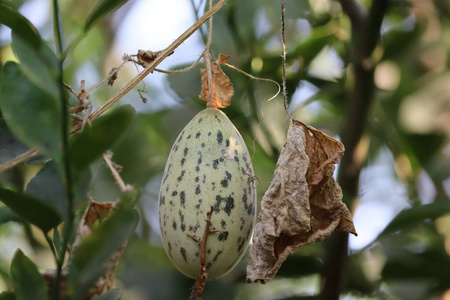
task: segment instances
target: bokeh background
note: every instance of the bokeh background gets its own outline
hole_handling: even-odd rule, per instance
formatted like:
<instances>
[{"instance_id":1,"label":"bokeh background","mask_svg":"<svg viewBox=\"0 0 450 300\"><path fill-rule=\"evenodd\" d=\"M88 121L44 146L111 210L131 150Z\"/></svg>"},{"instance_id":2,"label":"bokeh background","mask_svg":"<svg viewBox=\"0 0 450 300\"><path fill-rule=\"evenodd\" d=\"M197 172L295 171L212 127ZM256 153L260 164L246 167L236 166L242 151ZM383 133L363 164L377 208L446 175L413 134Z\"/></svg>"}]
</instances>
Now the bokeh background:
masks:
<instances>
[{"instance_id":1,"label":"bokeh background","mask_svg":"<svg viewBox=\"0 0 450 300\"><path fill-rule=\"evenodd\" d=\"M450 0L425 0L417 1L393 0L381 26L381 38L371 57L371 63L375 66L373 103L367 120L368 128L356 150L364 164L359 181L358 199L350 204L358 236L349 238L349 259L342 299L450 299L450 59ZM179 132L195 114L205 106L198 98L200 91L200 74L198 67L183 74L166 75L154 71L136 88L145 89L145 104L135 88L117 104L131 104L138 113L129 132L113 149L113 160L123 167L121 174L126 182L141 188L142 194L138 207L141 219L135 234L129 244L118 268L116 285L122 289L124 299L187 299L193 281L178 273L166 257L160 241L157 205L161 175L171 146ZM287 79L289 110L295 118L315 127L338 139L346 117L347 103L353 88L351 23L337 0L287 0L286 40L288 56ZM136 54L139 49L156 51L166 48L205 11L205 0L132 0L96 25L69 55L65 63L64 80L76 91L83 79L89 87L104 79L112 68L120 64L124 54ZM281 82L280 2L270 0L230 1L215 15L211 51L215 58L221 53L230 55L229 63L253 75ZM270 102L266 101L277 92L277 86L269 82L253 80L233 70L224 68L234 84L235 94L231 106L224 110L243 136L252 155L260 200L270 182L279 152L284 142L288 123L280 95ZM287 260L275 278L266 285L245 284L246 257L229 275L207 284L205 299L312 299L319 293L326 249L323 242L300 248ZM0 291L10 289L9 266L14 252L18 247L35 260L41 270L54 268L53 261L40 232L16 222L4 222L0 214ZM96 1L78 0L60 0L64 36L66 45L76 38ZM50 0L14 1L4 1L15 7L35 25L44 39L53 44ZM203 51L207 30L204 26L184 43L160 65L161 69L178 69L190 65ZM120 191L103 162L99 162L92 168L93 178L90 194L95 201L108 202L119 197ZM97 108L134 77L141 68L129 63L121 71L113 87L102 85L91 94L92 105ZM0 174L1 185L24 187L42 165L28 164ZM10 30L0 25L0 62L15 60L10 44ZM363 7L370 8L371 1L358 1Z\"/></svg>"}]
</instances>

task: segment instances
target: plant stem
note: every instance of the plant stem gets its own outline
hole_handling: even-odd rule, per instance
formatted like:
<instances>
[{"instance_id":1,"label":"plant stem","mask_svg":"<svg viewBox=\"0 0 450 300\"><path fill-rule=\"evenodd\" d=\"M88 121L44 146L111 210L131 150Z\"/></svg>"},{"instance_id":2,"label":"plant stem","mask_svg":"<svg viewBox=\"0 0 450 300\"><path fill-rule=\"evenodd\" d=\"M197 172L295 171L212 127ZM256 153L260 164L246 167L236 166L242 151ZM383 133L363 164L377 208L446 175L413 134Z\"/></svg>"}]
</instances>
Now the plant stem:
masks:
<instances>
[{"instance_id":1,"label":"plant stem","mask_svg":"<svg viewBox=\"0 0 450 300\"><path fill-rule=\"evenodd\" d=\"M286 88L286 55L285 34L285 0L281 0L281 28L282 50L282 86L283 102L286 115L291 119L293 119L292 118L288 111L287 89Z\"/></svg>"},{"instance_id":2,"label":"plant stem","mask_svg":"<svg viewBox=\"0 0 450 300\"><path fill-rule=\"evenodd\" d=\"M374 95L374 84L373 80L375 66L370 64L370 58L380 38L380 31L383 18L388 8L389 0L373 0L371 9L367 16L356 1L341 0L342 7L349 16L352 23L353 39L353 69L355 82L348 106L348 113L345 124L340 135L347 152L341 160L338 177L338 181L342 188L345 203L351 208L358 196L359 179L360 172L364 162L356 157L356 150L367 127L367 121ZM341 232L333 235L326 243L326 255L323 273L324 282L320 296L321 300L338 300L344 285L345 271L348 259L348 234Z\"/></svg>"},{"instance_id":3,"label":"plant stem","mask_svg":"<svg viewBox=\"0 0 450 300\"><path fill-rule=\"evenodd\" d=\"M74 221L73 200L73 183L70 165L68 141L69 135L69 126L68 113L66 105L66 100L64 91L63 68L63 50L61 26L60 22L59 5L58 0L53 0L53 22L54 34L57 52L59 58L58 67L58 82L61 106L62 148L62 160L66 191L68 201L67 214L67 220L64 229L61 251L57 258L57 270L54 290L53 293L53 299L58 300L59 298L61 281L65 255L67 251Z\"/></svg>"},{"instance_id":4,"label":"plant stem","mask_svg":"<svg viewBox=\"0 0 450 300\"><path fill-rule=\"evenodd\" d=\"M56 264L58 264L59 258L59 256L57 252L54 244L52 240L48 235L48 233L45 233L44 235L47 242L55 259Z\"/></svg>"},{"instance_id":5,"label":"plant stem","mask_svg":"<svg viewBox=\"0 0 450 300\"><path fill-rule=\"evenodd\" d=\"M52 0L53 4L53 25L54 35L58 57L61 58L63 51L62 37L60 20L59 9L59 5L58 0Z\"/></svg>"}]
</instances>

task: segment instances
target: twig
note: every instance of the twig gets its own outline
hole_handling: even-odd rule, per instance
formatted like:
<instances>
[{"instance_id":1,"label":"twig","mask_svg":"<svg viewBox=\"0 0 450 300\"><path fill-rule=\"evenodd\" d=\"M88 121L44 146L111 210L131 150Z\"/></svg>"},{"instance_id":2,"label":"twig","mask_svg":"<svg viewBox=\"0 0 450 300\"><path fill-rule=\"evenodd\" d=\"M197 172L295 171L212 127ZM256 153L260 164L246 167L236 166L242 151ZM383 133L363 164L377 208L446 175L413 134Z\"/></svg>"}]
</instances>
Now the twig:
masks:
<instances>
[{"instance_id":1,"label":"twig","mask_svg":"<svg viewBox=\"0 0 450 300\"><path fill-rule=\"evenodd\" d=\"M281 28L282 50L282 90L284 107L286 115L291 119L292 119L292 117L288 111L287 91L286 84L286 55L285 34L285 0L281 0Z\"/></svg>"},{"instance_id":2,"label":"twig","mask_svg":"<svg viewBox=\"0 0 450 300\"><path fill-rule=\"evenodd\" d=\"M346 13L350 20L354 29L358 28L366 17L367 12L366 11L356 0L339 0L339 1L344 12Z\"/></svg>"},{"instance_id":3,"label":"twig","mask_svg":"<svg viewBox=\"0 0 450 300\"><path fill-rule=\"evenodd\" d=\"M227 2L227 0L220 0L207 12L200 18L188 29L182 34L171 44L167 48L161 52L161 54L130 82L121 89L117 94L112 97L103 105L99 108L89 117L89 121L96 119L131 90L150 73L168 56L184 42L188 38ZM32 157L38 153L38 152L35 148L24 153L10 161L0 165L0 171L4 171ZM80 130L82 126L78 125L71 130L72 134Z\"/></svg>"},{"instance_id":4,"label":"twig","mask_svg":"<svg viewBox=\"0 0 450 300\"><path fill-rule=\"evenodd\" d=\"M63 269L65 255L67 251L72 231L74 220L74 198L72 174L70 163L69 149L69 145L68 141L69 137L68 114L66 106L67 100L64 93L63 66L63 46L60 19L59 4L58 0L53 0L52 14L53 16L53 26L57 52L58 56L58 72L57 77L59 88L59 94L61 109L61 124L62 134L61 139L62 153L62 157L65 191L67 199L67 221L65 225L63 233L62 246L60 250L60 254L55 258L57 265L55 284L53 294L53 299L58 300L60 292L62 279L62 267Z\"/></svg>"},{"instance_id":5,"label":"twig","mask_svg":"<svg viewBox=\"0 0 450 300\"><path fill-rule=\"evenodd\" d=\"M207 242L208 236L212 233L222 232L224 231L211 229L211 217L214 210L214 206L211 206L210 210L207 214L207 218L205 220L206 224L203 236L199 238L190 234L186 234L190 237L195 241L196 241L199 246L200 264L200 271L197 279L191 291L190 299L193 300L193 299L200 300L202 299L202 297L206 283L208 277L206 268Z\"/></svg>"},{"instance_id":6,"label":"twig","mask_svg":"<svg viewBox=\"0 0 450 300\"><path fill-rule=\"evenodd\" d=\"M112 156L112 152L108 152L103 154L103 159L104 159L114 178L116 182L119 186L122 192L124 193L129 191L132 190L131 186L130 186L124 182L119 173L117 169L117 167L111 160Z\"/></svg>"},{"instance_id":7,"label":"twig","mask_svg":"<svg viewBox=\"0 0 450 300\"><path fill-rule=\"evenodd\" d=\"M351 207L358 194L359 175L364 161L356 158L355 151L367 127L367 121L374 94L374 85L373 81L374 71L374 66L366 64L379 41L381 24L389 5L389 0L373 0L369 15L362 20L362 25L355 27L354 19L352 23L355 43L353 52L354 56L354 75L355 81L351 97L348 106L348 113L345 125L340 135L347 154L342 157L339 169L338 180L342 188L346 204ZM320 296L321 300L337 300L343 287L344 281L344 275L348 258L348 234L340 232L334 235L326 242L326 256L323 273L325 280Z\"/></svg>"}]
</instances>

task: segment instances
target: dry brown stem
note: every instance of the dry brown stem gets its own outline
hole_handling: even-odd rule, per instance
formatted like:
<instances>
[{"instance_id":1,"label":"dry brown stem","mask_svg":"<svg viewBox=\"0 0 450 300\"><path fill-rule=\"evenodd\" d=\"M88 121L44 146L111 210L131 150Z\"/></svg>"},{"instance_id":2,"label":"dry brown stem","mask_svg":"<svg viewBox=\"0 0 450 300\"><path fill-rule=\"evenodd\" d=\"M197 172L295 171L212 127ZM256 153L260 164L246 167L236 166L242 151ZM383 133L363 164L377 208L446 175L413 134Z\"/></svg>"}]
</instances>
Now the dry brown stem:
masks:
<instances>
[{"instance_id":1,"label":"dry brown stem","mask_svg":"<svg viewBox=\"0 0 450 300\"><path fill-rule=\"evenodd\" d=\"M199 275L196 281L191 290L190 300L201 300L202 298L208 275L207 274L206 266L207 246L207 242L208 236L212 233L223 232L222 230L216 230L211 228L211 217L214 210L214 206L211 206L210 210L207 214L207 216L205 220L206 224L204 232L201 238L188 234L186 234L199 244L200 266L200 270Z\"/></svg>"}]
</instances>

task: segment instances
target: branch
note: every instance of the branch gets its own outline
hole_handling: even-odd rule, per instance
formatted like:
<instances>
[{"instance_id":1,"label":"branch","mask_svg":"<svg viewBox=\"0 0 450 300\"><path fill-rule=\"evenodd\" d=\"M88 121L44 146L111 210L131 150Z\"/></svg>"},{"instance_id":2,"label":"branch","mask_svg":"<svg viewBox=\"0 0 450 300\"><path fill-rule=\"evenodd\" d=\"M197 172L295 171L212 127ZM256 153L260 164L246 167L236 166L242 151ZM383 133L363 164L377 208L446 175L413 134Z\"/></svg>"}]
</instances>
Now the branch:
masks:
<instances>
[{"instance_id":1,"label":"branch","mask_svg":"<svg viewBox=\"0 0 450 300\"><path fill-rule=\"evenodd\" d=\"M364 161L356 158L356 150L366 129L369 112L374 96L374 66L367 63L380 38L380 31L383 18L389 6L389 0L373 0L371 9L367 17L363 17L361 21L355 21L355 15L351 16L355 42L353 51L354 57L354 86L348 106L348 113L341 137L347 153L342 157L338 176L338 180L342 188L346 204L351 207L358 195L359 176ZM324 283L320 296L321 300L338 300L344 284L344 276L348 258L348 233L337 233L326 242L326 258L323 273ZM344 1L347 5L355 7L356 2L351 0L341 0L341 5ZM345 11L352 14L355 12L346 6ZM357 27L358 22L363 22Z\"/></svg>"},{"instance_id":2,"label":"branch","mask_svg":"<svg viewBox=\"0 0 450 300\"><path fill-rule=\"evenodd\" d=\"M89 116L89 122L97 118L130 91L149 74L154 71L157 66L168 56L171 54L188 38L198 29L228 1L226 0L220 0L188 29L182 34L171 44L158 55L153 62L148 65L145 69L126 85L115 95L93 113ZM0 165L0 172L4 171L32 157L38 153L37 149L32 149L9 161ZM71 134L78 132L82 128L79 124L72 129Z\"/></svg>"},{"instance_id":3,"label":"branch","mask_svg":"<svg viewBox=\"0 0 450 300\"><path fill-rule=\"evenodd\" d=\"M367 13L365 9L355 0L339 0L340 3L343 10L347 15L352 23L352 27L356 29L359 25L360 26L366 17Z\"/></svg>"}]
</instances>

